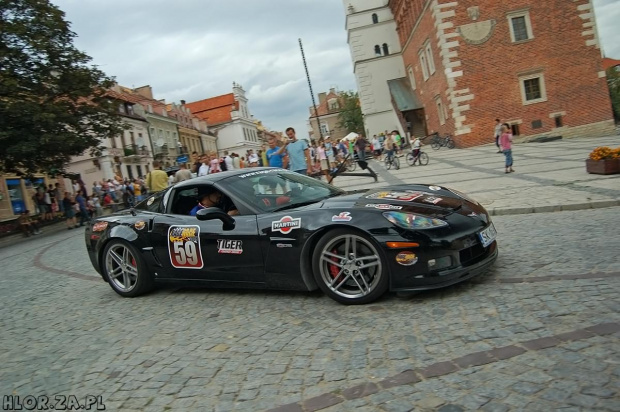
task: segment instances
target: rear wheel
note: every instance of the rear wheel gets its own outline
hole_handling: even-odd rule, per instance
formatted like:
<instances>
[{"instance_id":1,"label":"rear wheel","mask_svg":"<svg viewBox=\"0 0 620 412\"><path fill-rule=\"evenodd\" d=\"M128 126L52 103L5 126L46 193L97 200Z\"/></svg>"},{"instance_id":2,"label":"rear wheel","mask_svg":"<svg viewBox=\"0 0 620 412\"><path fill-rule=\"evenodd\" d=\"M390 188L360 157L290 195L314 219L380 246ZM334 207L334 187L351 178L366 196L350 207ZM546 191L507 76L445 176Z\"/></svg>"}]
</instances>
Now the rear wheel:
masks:
<instances>
[{"instance_id":1,"label":"rear wheel","mask_svg":"<svg viewBox=\"0 0 620 412\"><path fill-rule=\"evenodd\" d=\"M431 147L435 150L438 150L441 146L441 145L437 140L433 140L431 143Z\"/></svg>"},{"instance_id":2,"label":"rear wheel","mask_svg":"<svg viewBox=\"0 0 620 412\"><path fill-rule=\"evenodd\" d=\"M102 270L113 290L120 295L124 297L134 297L145 293L151 290L153 286L153 281L152 276L148 272L140 254L135 247L123 240L119 239L113 239L106 245L103 255Z\"/></svg>"},{"instance_id":3,"label":"rear wheel","mask_svg":"<svg viewBox=\"0 0 620 412\"><path fill-rule=\"evenodd\" d=\"M393 161L395 166L395 169L398 170L400 169L400 161L398 157L394 157Z\"/></svg>"},{"instance_id":4,"label":"rear wheel","mask_svg":"<svg viewBox=\"0 0 620 412\"><path fill-rule=\"evenodd\" d=\"M347 171L352 172L353 172L356 170L357 162L353 161L354 160L349 160L346 169L347 167Z\"/></svg>"},{"instance_id":5,"label":"rear wheel","mask_svg":"<svg viewBox=\"0 0 620 412\"><path fill-rule=\"evenodd\" d=\"M429 162L429 157L426 153L422 152L421 154L420 152L419 160L421 165L427 165Z\"/></svg>"},{"instance_id":6,"label":"rear wheel","mask_svg":"<svg viewBox=\"0 0 620 412\"><path fill-rule=\"evenodd\" d=\"M392 162L389 157L386 157L385 161L385 165L388 170L391 169L392 163Z\"/></svg>"},{"instance_id":7,"label":"rear wheel","mask_svg":"<svg viewBox=\"0 0 620 412\"><path fill-rule=\"evenodd\" d=\"M446 145L449 149L453 149L455 146L455 145L454 141L450 138L449 138Z\"/></svg>"},{"instance_id":8,"label":"rear wheel","mask_svg":"<svg viewBox=\"0 0 620 412\"><path fill-rule=\"evenodd\" d=\"M327 233L318 243L313 256L313 272L318 285L329 297L341 303L348 304L363 304L371 302L377 299L388 290L388 278L387 267L382 256L372 240L366 236L347 229L339 229Z\"/></svg>"},{"instance_id":9,"label":"rear wheel","mask_svg":"<svg viewBox=\"0 0 620 412\"><path fill-rule=\"evenodd\" d=\"M414 153L409 153L408 155L407 153L406 159L407 163L411 166L415 165L414 164L415 158L413 154Z\"/></svg>"}]
</instances>

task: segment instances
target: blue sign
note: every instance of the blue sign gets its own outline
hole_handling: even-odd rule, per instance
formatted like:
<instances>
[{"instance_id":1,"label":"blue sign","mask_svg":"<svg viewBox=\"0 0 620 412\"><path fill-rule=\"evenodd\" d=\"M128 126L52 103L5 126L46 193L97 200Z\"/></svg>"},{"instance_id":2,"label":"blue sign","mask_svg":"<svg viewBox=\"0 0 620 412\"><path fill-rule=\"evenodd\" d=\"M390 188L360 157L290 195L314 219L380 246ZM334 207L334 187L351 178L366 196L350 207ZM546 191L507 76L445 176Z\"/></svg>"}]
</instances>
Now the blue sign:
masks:
<instances>
[{"instance_id":1,"label":"blue sign","mask_svg":"<svg viewBox=\"0 0 620 412\"><path fill-rule=\"evenodd\" d=\"M179 163L187 163L189 161L189 157L186 155L180 155L182 156L178 156L176 160L178 164Z\"/></svg>"}]
</instances>

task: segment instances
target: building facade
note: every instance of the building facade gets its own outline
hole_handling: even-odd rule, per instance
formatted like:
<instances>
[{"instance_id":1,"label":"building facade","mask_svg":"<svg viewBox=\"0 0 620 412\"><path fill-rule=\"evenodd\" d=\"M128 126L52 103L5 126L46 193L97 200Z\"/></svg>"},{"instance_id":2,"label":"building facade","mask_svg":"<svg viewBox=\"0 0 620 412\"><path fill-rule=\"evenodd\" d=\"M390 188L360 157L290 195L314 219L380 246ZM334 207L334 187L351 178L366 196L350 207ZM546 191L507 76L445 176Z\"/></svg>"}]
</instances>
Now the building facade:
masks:
<instances>
[{"instance_id":1,"label":"building facade","mask_svg":"<svg viewBox=\"0 0 620 412\"><path fill-rule=\"evenodd\" d=\"M346 29L348 33L347 38L351 53L365 127L366 135L370 136L386 131L399 130L402 136L404 130L403 123L394 107L388 81L405 77L405 69L401 52L401 46L396 30L396 23L387 0L343 0L346 14Z\"/></svg>"},{"instance_id":2,"label":"building facade","mask_svg":"<svg viewBox=\"0 0 620 412\"><path fill-rule=\"evenodd\" d=\"M349 132L345 129L339 126L339 115L342 109L342 101L339 94L334 87L327 92L323 92L318 94L319 100L315 111L313 106L309 107L309 116L308 121L309 135L311 140L319 141L322 138L330 137L331 139L340 140L346 136Z\"/></svg>"},{"instance_id":3,"label":"building facade","mask_svg":"<svg viewBox=\"0 0 620 412\"><path fill-rule=\"evenodd\" d=\"M423 107L423 115L428 133L453 134L458 146L464 147L493 142L493 130L496 117L511 125L514 135L529 138L543 135L564 137L609 135L615 133L592 3L588 0L549 0L545 1L517 0L506 2L491 0L389 0L388 4L394 15L408 81L417 99ZM411 112L400 111L406 121Z\"/></svg>"},{"instance_id":4,"label":"building facade","mask_svg":"<svg viewBox=\"0 0 620 412\"><path fill-rule=\"evenodd\" d=\"M220 156L226 151L237 153L242 156L250 149L256 151L260 149L262 145L258 133L257 127L248 107L248 100L241 85L234 83L232 93L188 103L186 105L195 116L207 122L211 132L217 136L217 148Z\"/></svg>"},{"instance_id":5,"label":"building facade","mask_svg":"<svg viewBox=\"0 0 620 412\"><path fill-rule=\"evenodd\" d=\"M143 106L137 103L136 99L116 86L108 92L108 96L116 101L120 112L127 127L119 136L101 141L103 150L100 156L94 157L87 151L80 156L73 157L67 167L67 172L72 174L79 175L89 188L94 181L108 180L117 176L131 179L146 175L150 171L153 159L152 145L145 111Z\"/></svg>"},{"instance_id":6,"label":"building facade","mask_svg":"<svg viewBox=\"0 0 620 412\"><path fill-rule=\"evenodd\" d=\"M177 147L179 159L189 158L189 155L194 152L199 153L203 153L204 151L200 135L198 128L198 124L194 124L194 117L190 109L185 105L185 101L182 100L180 104L172 103L167 105L168 116L175 119L178 123L178 134L179 138Z\"/></svg>"}]
</instances>

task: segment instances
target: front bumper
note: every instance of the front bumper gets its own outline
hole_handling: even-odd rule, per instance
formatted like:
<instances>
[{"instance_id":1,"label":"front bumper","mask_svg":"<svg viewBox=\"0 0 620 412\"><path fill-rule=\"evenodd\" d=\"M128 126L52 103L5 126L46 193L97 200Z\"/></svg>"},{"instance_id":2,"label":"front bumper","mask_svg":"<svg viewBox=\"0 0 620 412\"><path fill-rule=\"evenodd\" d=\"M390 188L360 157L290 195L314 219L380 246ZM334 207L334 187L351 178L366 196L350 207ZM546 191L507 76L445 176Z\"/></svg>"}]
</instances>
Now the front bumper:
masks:
<instances>
[{"instance_id":1,"label":"front bumper","mask_svg":"<svg viewBox=\"0 0 620 412\"><path fill-rule=\"evenodd\" d=\"M498 256L497 242L493 242L488 248L485 254L478 259L476 259L476 263L440 271L426 273L411 277L401 278L397 280L393 279L391 290L400 292L403 291L419 291L436 289L445 287L465 281L487 271L494 263Z\"/></svg>"}]
</instances>

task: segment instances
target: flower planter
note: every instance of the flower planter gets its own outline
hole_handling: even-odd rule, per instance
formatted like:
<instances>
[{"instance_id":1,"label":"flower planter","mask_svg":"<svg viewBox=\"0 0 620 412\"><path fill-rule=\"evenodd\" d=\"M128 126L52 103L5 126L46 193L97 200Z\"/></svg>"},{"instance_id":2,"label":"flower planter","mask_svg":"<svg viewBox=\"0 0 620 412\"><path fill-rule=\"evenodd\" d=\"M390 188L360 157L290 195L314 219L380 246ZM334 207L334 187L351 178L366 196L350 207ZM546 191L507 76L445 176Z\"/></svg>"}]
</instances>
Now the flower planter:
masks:
<instances>
[{"instance_id":1,"label":"flower planter","mask_svg":"<svg viewBox=\"0 0 620 412\"><path fill-rule=\"evenodd\" d=\"M620 174L620 159L608 159L598 160L586 159L586 172L593 174L600 174L604 175L613 174Z\"/></svg>"}]
</instances>

